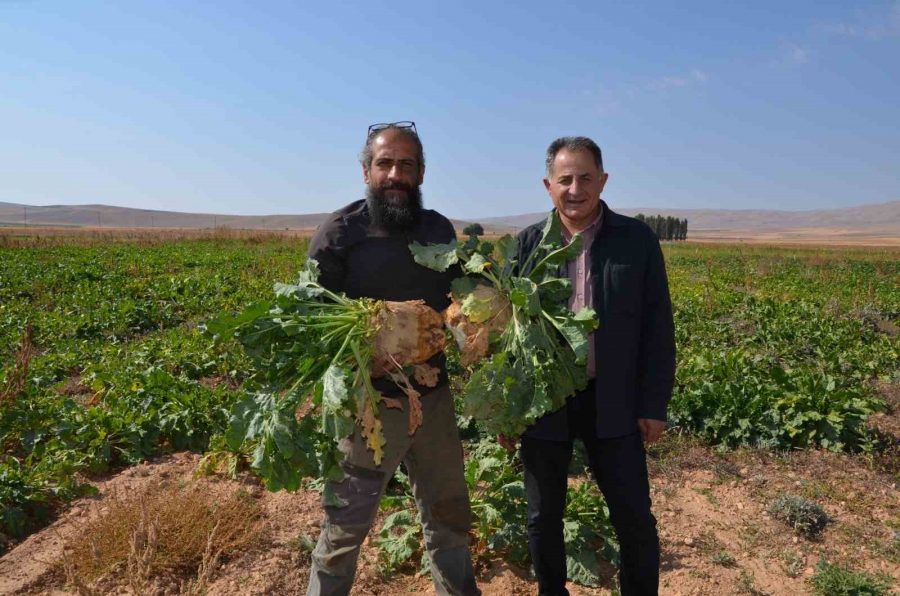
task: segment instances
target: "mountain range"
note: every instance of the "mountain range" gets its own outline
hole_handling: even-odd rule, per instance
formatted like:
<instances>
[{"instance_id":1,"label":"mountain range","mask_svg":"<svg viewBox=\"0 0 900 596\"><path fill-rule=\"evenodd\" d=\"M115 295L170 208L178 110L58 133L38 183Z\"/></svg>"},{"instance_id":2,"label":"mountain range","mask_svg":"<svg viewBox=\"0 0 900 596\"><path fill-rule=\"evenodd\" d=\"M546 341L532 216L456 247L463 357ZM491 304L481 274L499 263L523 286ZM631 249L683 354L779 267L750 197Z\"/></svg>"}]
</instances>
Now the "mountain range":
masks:
<instances>
[{"instance_id":1,"label":"mountain range","mask_svg":"<svg viewBox=\"0 0 900 596\"><path fill-rule=\"evenodd\" d=\"M260 216L231 215L150 210L96 204L35 206L0 202L0 226L67 226L101 228L227 228L284 230L313 230L327 217L328 213L298 214L279 214ZM798 229L813 229L900 236L900 200L845 208L798 211L750 209L688 209L644 208L610 208L627 215L639 214L671 216L689 221L689 231L753 230L763 232ZM459 228L476 221L492 231L513 231L539 221L546 216L546 211L519 215L453 220Z\"/></svg>"}]
</instances>

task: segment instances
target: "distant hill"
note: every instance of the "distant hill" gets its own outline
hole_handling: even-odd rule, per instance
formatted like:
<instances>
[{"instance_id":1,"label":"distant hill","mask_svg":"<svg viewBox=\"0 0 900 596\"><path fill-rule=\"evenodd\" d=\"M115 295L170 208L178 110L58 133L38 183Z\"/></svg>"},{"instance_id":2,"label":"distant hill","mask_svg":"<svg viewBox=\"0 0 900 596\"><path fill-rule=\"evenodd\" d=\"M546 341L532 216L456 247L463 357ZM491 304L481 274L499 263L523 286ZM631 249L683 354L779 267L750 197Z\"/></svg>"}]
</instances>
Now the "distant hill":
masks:
<instances>
[{"instance_id":1,"label":"distant hill","mask_svg":"<svg viewBox=\"0 0 900 596\"><path fill-rule=\"evenodd\" d=\"M129 208L98 204L76 205L58 205L36 206L0 202L0 225L69 226L112 228L181 228L189 229L222 228L261 230L314 230L328 217L330 213L298 214L281 214L258 216L179 212ZM469 222L458 220L450 220L458 227L465 227Z\"/></svg>"},{"instance_id":2,"label":"distant hill","mask_svg":"<svg viewBox=\"0 0 900 596\"><path fill-rule=\"evenodd\" d=\"M26 225L126 228L229 228L283 230L313 230L329 215L325 213L305 214L281 214L261 216L250 216L192 213L139 209L101 205L63 205L31 206L0 202L0 225ZM613 209L627 215L645 214L670 216L689 219L689 231L749 230L763 232L805 228L826 229L900 235L900 200L884 203L844 208L801 211L755 210L633 208L618 209L612 204ZM519 215L452 221L460 228L476 220L490 230L511 231L525 227L542 219L546 212Z\"/></svg>"},{"instance_id":3,"label":"distant hill","mask_svg":"<svg viewBox=\"0 0 900 596\"><path fill-rule=\"evenodd\" d=\"M676 209L654 208L618 208L614 205L609 206L615 211L630 216L638 214L671 216L689 220L689 230L749 230L770 231L803 228L825 228L881 231L896 230L900 235L900 200L877 204L871 204L845 208L798 211L772 210ZM522 228L541 220L546 216L546 212L477 219L483 225L493 227Z\"/></svg>"},{"instance_id":4,"label":"distant hill","mask_svg":"<svg viewBox=\"0 0 900 596\"><path fill-rule=\"evenodd\" d=\"M314 229L327 217L328 213L289 215L246 216L165 211L129 208L95 204L83 205L64 205L30 206L0 202L0 223L22 225L27 220L27 225L138 228L208 228L219 227L249 229Z\"/></svg>"}]
</instances>

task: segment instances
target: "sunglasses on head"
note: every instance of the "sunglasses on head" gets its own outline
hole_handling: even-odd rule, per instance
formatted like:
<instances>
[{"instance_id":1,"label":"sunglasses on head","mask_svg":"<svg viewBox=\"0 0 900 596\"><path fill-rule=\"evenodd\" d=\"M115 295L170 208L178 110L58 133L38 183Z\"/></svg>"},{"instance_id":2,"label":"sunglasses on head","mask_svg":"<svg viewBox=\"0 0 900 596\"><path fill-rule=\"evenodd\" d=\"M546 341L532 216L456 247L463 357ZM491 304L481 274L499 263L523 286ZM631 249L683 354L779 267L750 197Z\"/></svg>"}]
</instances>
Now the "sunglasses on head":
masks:
<instances>
[{"instance_id":1,"label":"sunglasses on head","mask_svg":"<svg viewBox=\"0 0 900 596\"><path fill-rule=\"evenodd\" d=\"M405 129L410 129L417 134L415 123L412 121L400 121L398 122L373 124L368 127L367 138L380 131L390 127Z\"/></svg>"}]
</instances>

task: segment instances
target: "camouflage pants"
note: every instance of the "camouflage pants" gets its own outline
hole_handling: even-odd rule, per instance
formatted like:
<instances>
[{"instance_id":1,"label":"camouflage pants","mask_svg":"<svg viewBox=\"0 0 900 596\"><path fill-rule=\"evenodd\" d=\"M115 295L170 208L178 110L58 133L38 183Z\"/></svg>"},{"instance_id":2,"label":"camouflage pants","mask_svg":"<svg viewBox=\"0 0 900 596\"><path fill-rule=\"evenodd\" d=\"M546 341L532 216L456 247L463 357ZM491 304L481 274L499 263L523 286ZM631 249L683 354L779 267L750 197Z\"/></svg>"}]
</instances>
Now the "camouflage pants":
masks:
<instances>
[{"instance_id":1,"label":"camouflage pants","mask_svg":"<svg viewBox=\"0 0 900 596\"><path fill-rule=\"evenodd\" d=\"M404 411L381 407L380 412L386 443L382 464L377 466L358 431L341 443L340 448L345 455L342 465L347 475L343 481L333 484L336 494L350 503L343 508L324 506L325 519L317 545L313 552L308 596L349 595L355 574L360 547L368 534L377 512L380 499L392 475L402 461L407 469L416 503L421 516L426 549L428 553L436 592L441 595L479 595L468 549L468 534L471 524L471 516L463 471L463 455L455 419L451 394L446 385L422 397L423 423L412 437L408 435L408 405L404 399Z\"/></svg>"}]
</instances>

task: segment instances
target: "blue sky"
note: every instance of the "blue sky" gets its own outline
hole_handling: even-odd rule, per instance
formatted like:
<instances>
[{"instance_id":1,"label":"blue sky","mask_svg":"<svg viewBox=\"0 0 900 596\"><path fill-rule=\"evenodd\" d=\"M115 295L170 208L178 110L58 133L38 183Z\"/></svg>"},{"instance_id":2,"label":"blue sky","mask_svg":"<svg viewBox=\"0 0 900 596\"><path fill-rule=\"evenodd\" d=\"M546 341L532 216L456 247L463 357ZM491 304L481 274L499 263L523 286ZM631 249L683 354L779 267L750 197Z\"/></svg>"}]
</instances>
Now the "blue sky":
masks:
<instances>
[{"instance_id":1,"label":"blue sky","mask_svg":"<svg viewBox=\"0 0 900 596\"><path fill-rule=\"evenodd\" d=\"M328 212L362 196L363 186L357 156L370 122L415 119L429 159L423 191L427 205L453 217L480 217L541 211L550 203L541 183L544 151L553 138L567 134L589 135L601 145L610 179L603 196L615 207L747 208L811 209L900 200L900 2L600 2L337 2L127 1L0 0L0 201L42 204L100 203L156 209L248 214Z\"/></svg>"}]
</instances>

